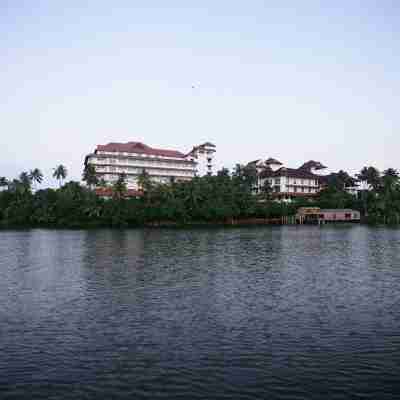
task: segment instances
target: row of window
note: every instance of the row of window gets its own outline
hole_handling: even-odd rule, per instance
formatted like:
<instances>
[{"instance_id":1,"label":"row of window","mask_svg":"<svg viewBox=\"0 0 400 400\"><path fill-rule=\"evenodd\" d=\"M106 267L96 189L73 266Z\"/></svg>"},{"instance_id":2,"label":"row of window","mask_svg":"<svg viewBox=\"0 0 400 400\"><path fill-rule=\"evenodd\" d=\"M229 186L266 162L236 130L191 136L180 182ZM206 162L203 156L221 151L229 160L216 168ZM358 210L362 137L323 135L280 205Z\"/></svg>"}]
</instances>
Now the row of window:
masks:
<instances>
[{"instance_id":1,"label":"row of window","mask_svg":"<svg viewBox=\"0 0 400 400\"><path fill-rule=\"evenodd\" d=\"M180 175L180 176L171 175L171 176L166 175L162 176L158 175L150 175L150 179L154 181L163 181L167 182L168 181L172 178L179 180L180 179L186 180L189 178ZM107 181L115 181L119 178L119 174L106 174L102 177ZM138 176L127 176L126 178L126 182L136 182Z\"/></svg>"},{"instance_id":2,"label":"row of window","mask_svg":"<svg viewBox=\"0 0 400 400\"><path fill-rule=\"evenodd\" d=\"M294 193L300 192L301 193L315 193L315 189L309 188L300 188L294 187L293 190Z\"/></svg>"},{"instance_id":3,"label":"row of window","mask_svg":"<svg viewBox=\"0 0 400 400\"><path fill-rule=\"evenodd\" d=\"M292 183L290 183L290 179L293 179L288 177L285 179L282 178L282 182L284 182L287 184L292 184L297 185L295 184L304 185L318 185L318 183L316 180L302 179L296 179L292 180ZM281 183L281 178L276 178L274 179L270 179L268 180L270 184L280 185Z\"/></svg>"},{"instance_id":4,"label":"row of window","mask_svg":"<svg viewBox=\"0 0 400 400\"><path fill-rule=\"evenodd\" d=\"M352 218L352 214L350 213L345 213L345 219L350 219ZM321 214L320 213L319 218L323 219L327 216L328 218L328 215L325 216L324 214ZM340 218L340 215L339 218L336 214L332 214L331 218L332 217L334 219ZM355 219L357 219L357 214L354 214L353 217Z\"/></svg>"},{"instance_id":5,"label":"row of window","mask_svg":"<svg viewBox=\"0 0 400 400\"><path fill-rule=\"evenodd\" d=\"M135 161L115 159L103 159L96 162L93 158L90 162L95 162L95 165L100 166L106 166L110 164L130 167L167 167L181 169L193 170L194 166L191 164L178 163L170 162L165 162L145 161L145 160L137 162Z\"/></svg>"},{"instance_id":6,"label":"row of window","mask_svg":"<svg viewBox=\"0 0 400 400\"><path fill-rule=\"evenodd\" d=\"M299 188L295 187L293 190L294 193L315 193L315 189L309 188ZM274 192L279 193L280 191L280 186L274 186ZM291 192L290 190L289 192Z\"/></svg>"},{"instance_id":7,"label":"row of window","mask_svg":"<svg viewBox=\"0 0 400 400\"><path fill-rule=\"evenodd\" d=\"M143 169L142 168L124 167L115 167L111 166L109 167L98 167L95 169L99 172L123 173L134 174L138 174L142 173ZM175 170L157 170L156 176L157 175L170 175ZM179 170L178 175L194 176L194 171ZM152 174L152 170L148 171L147 171L151 176ZM175 176L176 172L176 170L174 174Z\"/></svg>"}]
</instances>

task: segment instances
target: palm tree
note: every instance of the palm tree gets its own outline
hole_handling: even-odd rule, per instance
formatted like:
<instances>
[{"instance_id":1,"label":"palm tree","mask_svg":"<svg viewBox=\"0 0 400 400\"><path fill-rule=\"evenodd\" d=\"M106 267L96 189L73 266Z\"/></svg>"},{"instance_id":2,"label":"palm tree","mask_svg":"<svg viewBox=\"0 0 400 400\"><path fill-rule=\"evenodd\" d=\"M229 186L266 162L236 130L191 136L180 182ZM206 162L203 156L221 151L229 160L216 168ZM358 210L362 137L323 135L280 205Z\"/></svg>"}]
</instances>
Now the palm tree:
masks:
<instances>
[{"instance_id":1,"label":"palm tree","mask_svg":"<svg viewBox=\"0 0 400 400\"><path fill-rule=\"evenodd\" d=\"M385 219L394 217L397 223L399 222L399 208L398 204L399 184L399 174L394 168L389 168L383 172L382 176L381 181L380 193L383 198L384 210L385 215Z\"/></svg>"},{"instance_id":2,"label":"palm tree","mask_svg":"<svg viewBox=\"0 0 400 400\"><path fill-rule=\"evenodd\" d=\"M19 175L19 179L22 186L24 190L25 191L26 191L30 190L32 181L31 180L30 176L27 172L23 172Z\"/></svg>"},{"instance_id":3,"label":"palm tree","mask_svg":"<svg viewBox=\"0 0 400 400\"><path fill-rule=\"evenodd\" d=\"M33 183L34 181L35 187L38 182L40 184L43 180L43 175L40 169L36 168L32 170L31 170L29 174L29 178L30 178ZM35 188L36 190L36 187Z\"/></svg>"},{"instance_id":4,"label":"palm tree","mask_svg":"<svg viewBox=\"0 0 400 400\"><path fill-rule=\"evenodd\" d=\"M394 185L398 184L399 180L399 175L398 171L392 168L389 168L383 172L383 179L387 181L390 185Z\"/></svg>"},{"instance_id":5,"label":"palm tree","mask_svg":"<svg viewBox=\"0 0 400 400\"><path fill-rule=\"evenodd\" d=\"M365 189L365 185L368 181L369 177L368 171L368 167L363 167L363 168L360 172L360 173L356 175L359 181L361 181L363 184L363 189Z\"/></svg>"},{"instance_id":6,"label":"palm tree","mask_svg":"<svg viewBox=\"0 0 400 400\"><path fill-rule=\"evenodd\" d=\"M367 196L370 189L371 189L375 192L374 195L375 197L381 182L380 173L376 168L371 166L367 167L363 167L359 174L356 175L359 181L363 182L362 198L364 211L364 215L368 216L368 210L369 206L367 204Z\"/></svg>"},{"instance_id":7,"label":"palm tree","mask_svg":"<svg viewBox=\"0 0 400 400\"><path fill-rule=\"evenodd\" d=\"M5 177L0 177L0 187L8 187L9 182L8 181Z\"/></svg>"},{"instance_id":8,"label":"palm tree","mask_svg":"<svg viewBox=\"0 0 400 400\"><path fill-rule=\"evenodd\" d=\"M118 179L113 186L113 193L115 197L115 198L119 199L123 198L126 193L127 189L126 184L126 176L124 173L120 173Z\"/></svg>"},{"instance_id":9,"label":"palm tree","mask_svg":"<svg viewBox=\"0 0 400 400\"><path fill-rule=\"evenodd\" d=\"M147 191L152 188L150 187L152 186L150 176L144 168L141 173L138 177L138 180L137 178L139 188L144 191Z\"/></svg>"},{"instance_id":10,"label":"palm tree","mask_svg":"<svg viewBox=\"0 0 400 400\"><path fill-rule=\"evenodd\" d=\"M59 181L59 185L61 188L61 183L67 176L67 171L66 167L60 164L60 165L55 168L54 167L53 177L54 177Z\"/></svg>"},{"instance_id":11,"label":"palm tree","mask_svg":"<svg viewBox=\"0 0 400 400\"><path fill-rule=\"evenodd\" d=\"M95 166L92 164L86 164L83 174L83 181L85 181L89 187L89 188L93 188L92 187L99 184L99 180L97 175L96 172Z\"/></svg>"},{"instance_id":12,"label":"palm tree","mask_svg":"<svg viewBox=\"0 0 400 400\"><path fill-rule=\"evenodd\" d=\"M267 179L266 179L261 189L262 191L263 197L264 195L267 200L270 200L271 196L271 195L273 192L273 188Z\"/></svg>"},{"instance_id":13,"label":"palm tree","mask_svg":"<svg viewBox=\"0 0 400 400\"><path fill-rule=\"evenodd\" d=\"M380 184L380 173L376 168L372 167L368 167L367 170L367 183L375 190L377 190Z\"/></svg>"}]
</instances>

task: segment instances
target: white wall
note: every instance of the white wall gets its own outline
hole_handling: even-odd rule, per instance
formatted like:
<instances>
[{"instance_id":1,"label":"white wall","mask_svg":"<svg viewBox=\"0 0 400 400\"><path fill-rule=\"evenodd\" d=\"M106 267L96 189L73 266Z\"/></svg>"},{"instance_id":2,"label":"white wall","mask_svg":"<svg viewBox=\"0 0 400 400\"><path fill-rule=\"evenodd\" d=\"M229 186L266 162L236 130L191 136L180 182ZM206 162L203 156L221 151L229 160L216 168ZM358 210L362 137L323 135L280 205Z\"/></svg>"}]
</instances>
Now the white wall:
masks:
<instances>
[{"instance_id":1,"label":"white wall","mask_svg":"<svg viewBox=\"0 0 400 400\"><path fill-rule=\"evenodd\" d=\"M141 159L130 158L120 152L115 154L108 154L108 158L98 157L95 154L89 157L88 162L94 165L97 172L101 173L105 181L110 184L114 183L118 178L118 174L125 173L127 176L127 184L128 188L137 189L137 176L141 174L144 168L153 181L159 183L169 183L173 177L176 180L191 180L195 175L195 164L183 159L178 159L170 157L149 157Z\"/></svg>"}]
</instances>

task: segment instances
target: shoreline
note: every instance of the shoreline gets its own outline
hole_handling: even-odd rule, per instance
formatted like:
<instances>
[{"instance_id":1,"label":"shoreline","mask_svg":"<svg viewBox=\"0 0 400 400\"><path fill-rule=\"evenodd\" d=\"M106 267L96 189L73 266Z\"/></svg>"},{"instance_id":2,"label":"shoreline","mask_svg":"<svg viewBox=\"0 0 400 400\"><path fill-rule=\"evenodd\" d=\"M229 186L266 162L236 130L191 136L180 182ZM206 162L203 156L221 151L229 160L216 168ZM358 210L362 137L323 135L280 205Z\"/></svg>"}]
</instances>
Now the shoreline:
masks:
<instances>
[{"instance_id":1,"label":"shoreline","mask_svg":"<svg viewBox=\"0 0 400 400\"><path fill-rule=\"evenodd\" d=\"M147 229L151 230L178 229L217 229L221 228L228 229L247 228L270 227L274 228L287 226L294 227L315 227L321 229L325 227L343 227L366 226L379 228L386 227L399 228L400 224L376 224L364 222L337 222L319 225L317 224L291 224L273 223L258 221L240 220L233 223L221 222L191 222L183 223L166 221L141 224L123 224L119 225L97 224L92 223L88 224L77 224L72 223L67 225L47 224L35 224L31 225L17 224L0 224L0 231L17 230L45 229L52 230L79 230L83 229L87 230L106 229L116 230L123 229Z\"/></svg>"}]
</instances>

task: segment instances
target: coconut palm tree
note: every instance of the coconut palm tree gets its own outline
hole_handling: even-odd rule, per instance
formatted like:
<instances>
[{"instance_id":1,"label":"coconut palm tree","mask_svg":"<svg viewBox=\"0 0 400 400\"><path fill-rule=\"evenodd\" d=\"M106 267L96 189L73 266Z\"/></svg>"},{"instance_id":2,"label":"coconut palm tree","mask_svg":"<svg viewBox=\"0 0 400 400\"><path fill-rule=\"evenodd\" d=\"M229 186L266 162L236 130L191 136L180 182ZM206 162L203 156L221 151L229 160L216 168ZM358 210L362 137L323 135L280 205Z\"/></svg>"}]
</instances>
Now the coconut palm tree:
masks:
<instances>
[{"instance_id":1,"label":"coconut palm tree","mask_svg":"<svg viewBox=\"0 0 400 400\"><path fill-rule=\"evenodd\" d=\"M366 186L369 176L368 171L368 167L363 167L363 168L356 176L359 181L363 183L363 189L365 189L365 184Z\"/></svg>"},{"instance_id":2,"label":"coconut palm tree","mask_svg":"<svg viewBox=\"0 0 400 400\"><path fill-rule=\"evenodd\" d=\"M8 187L9 182L8 181L5 177L0 177L0 187Z\"/></svg>"},{"instance_id":3,"label":"coconut palm tree","mask_svg":"<svg viewBox=\"0 0 400 400\"><path fill-rule=\"evenodd\" d=\"M141 173L138 177L137 180L139 188L145 192L150 190L152 186L150 176L144 168Z\"/></svg>"},{"instance_id":4,"label":"coconut palm tree","mask_svg":"<svg viewBox=\"0 0 400 400\"><path fill-rule=\"evenodd\" d=\"M268 200L272 199L271 198L271 194L273 193L273 188L267 179L266 179L261 189L263 196Z\"/></svg>"},{"instance_id":5,"label":"coconut palm tree","mask_svg":"<svg viewBox=\"0 0 400 400\"><path fill-rule=\"evenodd\" d=\"M36 190L36 184L40 184L43 180L43 175L40 169L36 168L32 170L31 170L29 174L29 178L30 178L33 183L34 181L35 188Z\"/></svg>"},{"instance_id":6,"label":"coconut palm tree","mask_svg":"<svg viewBox=\"0 0 400 400\"><path fill-rule=\"evenodd\" d=\"M367 193L366 186L368 185L369 175L368 171L368 167L363 167L359 174L356 175L357 179L362 183L362 189L361 193L363 205L364 213L365 216L368 216L367 199Z\"/></svg>"},{"instance_id":7,"label":"coconut palm tree","mask_svg":"<svg viewBox=\"0 0 400 400\"><path fill-rule=\"evenodd\" d=\"M388 217L393 222L393 217L398 224L400 218L399 211L400 213L399 204L399 174L394 168L389 168L383 172L381 180L380 191L380 195L382 198L384 206L385 222Z\"/></svg>"},{"instance_id":8,"label":"coconut palm tree","mask_svg":"<svg viewBox=\"0 0 400 400\"><path fill-rule=\"evenodd\" d=\"M376 168L372 167L368 167L367 170L367 183L375 190L377 190L380 184L380 173Z\"/></svg>"},{"instance_id":9,"label":"coconut palm tree","mask_svg":"<svg viewBox=\"0 0 400 400\"><path fill-rule=\"evenodd\" d=\"M363 167L359 174L356 175L358 180L362 182L363 186L362 194L362 198L364 211L364 215L368 216L368 209L370 208L367 204L368 198L372 198L376 200L376 193L379 188L381 184L381 180L380 173L376 168L371 166L367 167ZM373 193L374 192L372 196L369 194L372 188Z\"/></svg>"},{"instance_id":10,"label":"coconut palm tree","mask_svg":"<svg viewBox=\"0 0 400 400\"><path fill-rule=\"evenodd\" d=\"M118 179L113 186L113 194L115 198L120 199L124 197L126 193L127 189L126 184L126 176L124 173L120 173Z\"/></svg>"},{"instance_id":11,"label":"coconut palm tree","mask_svg":"<svg viewBox=\"0 0 400 400\"><path fill-rule=\"evenodd\" d=\"M30 190L32 181L31 180L29 173L28 173L24 171L19 175L19 179L24 191L26 191Z\"/></svg>"},{"instance_id":12,"label":"coconut palm tree","mask_svg":"<svg viewBox=\"0 0 400 400\"><path fill-rule=\"evenodd\" d=\"M60 165L55 168L54 167L53 177L54 177L59 181L59 185L61 188L61 184L63 180L67 177L67 171L66 167L60 164Z\"/></svg>"},{"instance_id":13,"label":"coconut palm tree","mask_svg":"<svg viewBox=\"0 0 400 400\"><path fill-rule=\"evenodd\" d=\"M93 164L86 164L83 174L83 181L85 181L89 187L90 188L99 184L99 179L96 173L96 170Z\"/></svg>"},{"instance_id":14,"label":"coconut palm tree","mask_svg":"<svg viewBox=\"0 0 400 400\"><path fill-rule=\"evenodd\" d=\"M398 171L392 168L389 168L383 172L382 180L383 179L388 184L391 186L396 186L399 182L399 175Z\"/></svg>"}]
</instances>

